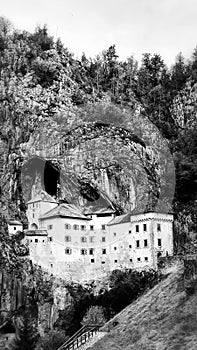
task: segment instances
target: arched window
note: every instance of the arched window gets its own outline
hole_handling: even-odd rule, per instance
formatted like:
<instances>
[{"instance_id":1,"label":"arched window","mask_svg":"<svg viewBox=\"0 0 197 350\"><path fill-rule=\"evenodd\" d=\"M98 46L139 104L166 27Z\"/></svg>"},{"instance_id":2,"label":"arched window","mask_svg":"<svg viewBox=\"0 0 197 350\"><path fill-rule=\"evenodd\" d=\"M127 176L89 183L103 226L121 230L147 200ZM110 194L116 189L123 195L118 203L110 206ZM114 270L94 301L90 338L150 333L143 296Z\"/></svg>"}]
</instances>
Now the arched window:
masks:
<instances>
[{"instance_id":1,"label":"arched window","mask_svg":"<svg viewBox=\"0 0 197 350\"><path fill-rule=\"evenodd\" d=\"M73 225L73 229L75 230L79 230L79 225L75 225L77 224Z\"/></svg>"},{"instance_id":2,"label":"arched window","mask_svg":"<svg viewBox=\"0 0 197 350\"><path fill-rule=\"evenodd\" d=\"M65 254L69 254L68 255L72 254L72 249L67 247L65 250Z\"/></svg>"},{"instance_id":3,"label":"arched window","mask_svg":"<svg viewBox=\"0 0 197 350\"><path fill-rule=\"evenodd\" d=\"M36 223L32 223L30 226L30 229L33 230L37 230L38 228L37 224Z\"/></svg>"}]
</instances>

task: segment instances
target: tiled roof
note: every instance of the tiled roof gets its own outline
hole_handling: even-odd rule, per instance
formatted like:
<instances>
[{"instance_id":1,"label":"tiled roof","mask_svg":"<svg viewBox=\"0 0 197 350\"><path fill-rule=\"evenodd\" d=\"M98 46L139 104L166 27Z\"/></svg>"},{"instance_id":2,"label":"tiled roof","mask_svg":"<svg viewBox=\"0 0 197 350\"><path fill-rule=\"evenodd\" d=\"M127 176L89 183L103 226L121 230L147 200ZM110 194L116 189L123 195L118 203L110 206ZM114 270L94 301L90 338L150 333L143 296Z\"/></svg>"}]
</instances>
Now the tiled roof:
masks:
<instances>
[{"instance_id":1,"label":"tiled roof","mask_svg":"<svg viewBox=\"0 0 197 350\"><path fill-rule=\"evenodd\" d=\"M137 209L134 209L133 211L126 214L121 215L116 217L109 222L108 225L109 226L118 224L123 223L129 222L131 221L131 217L138 217L138 215L142 215L150 213L162 214L166 214L168 213L162 212L146 211L144 212ZM169 213L167 214L169 215Z\"/></svg>"},{"instance_id":2,"label":"tiled roof","mask_svg":"<svg viewBox=\"0 0 197 350\"><path fill-rule=\"evenodd\" d=\"M85 215L83 215L81 211L75 206L70 204L63 203L42 215L40 218L40 219L44 219L52 217L57 217L57 216L61 217L74 218L80 219L89 220Z\"/></svg>"},{"instance_id":3,"label":"tiled roof","mask_svg":"<svg viewBox=\"0 0 197 350\"><path fill-rule=\"evenodd\" d=\"M108 226L115 225L117 224L130 222L131 213L126 213L128 214L124 214L116 217L107 224Z\"/></svg>"},{"instance_id":4,"label":"tiled roof","mask_svg":"<svg viewBox=\"0 0 197 350\"><path fill-rule=\"evenodd\" d=\"M46 192L47 191L42 190L40 194L37 196L36 196L28 201L27 204L28 204L40 201L48 202L57 203L55 199Z\"/></svg>"},{"instance_id":5,"label":"tiled roof","mask_svg":"<svg viewBox=\"0 0 197 350\"><path fill-rule=\"evenodd\" d=\"M23 224L19 221L15 220L11 220L7 223L10 225L21 225Z\"/></svg>"}]
</instances>

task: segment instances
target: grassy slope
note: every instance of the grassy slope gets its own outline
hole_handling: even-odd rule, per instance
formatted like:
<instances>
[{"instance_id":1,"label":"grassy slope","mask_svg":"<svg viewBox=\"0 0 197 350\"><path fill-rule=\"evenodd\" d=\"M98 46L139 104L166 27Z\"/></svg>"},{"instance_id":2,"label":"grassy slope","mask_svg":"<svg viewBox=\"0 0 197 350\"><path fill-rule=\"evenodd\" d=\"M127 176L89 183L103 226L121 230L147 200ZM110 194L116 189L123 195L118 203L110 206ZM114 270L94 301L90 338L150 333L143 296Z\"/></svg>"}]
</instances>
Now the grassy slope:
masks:
<instances>
[{"instance_id":1,"label":"grassy slope","mask_svg":"<svg viewBox=\"0 0 197 350\"><path fill-rule=\"evenodd\" d=\"M110 332L93 346L88 349L95 350L147 350L197 350L197 291L194 295L187 296L184 290L183 279L183 270L180 266L175 268L168 277L136 301L123 310L122 312L115 316L113 320L109 322L104 326L105 330L110 330ZM112 321L119 321L118 325L113 328Z\"/></svg>"}]
</instances>

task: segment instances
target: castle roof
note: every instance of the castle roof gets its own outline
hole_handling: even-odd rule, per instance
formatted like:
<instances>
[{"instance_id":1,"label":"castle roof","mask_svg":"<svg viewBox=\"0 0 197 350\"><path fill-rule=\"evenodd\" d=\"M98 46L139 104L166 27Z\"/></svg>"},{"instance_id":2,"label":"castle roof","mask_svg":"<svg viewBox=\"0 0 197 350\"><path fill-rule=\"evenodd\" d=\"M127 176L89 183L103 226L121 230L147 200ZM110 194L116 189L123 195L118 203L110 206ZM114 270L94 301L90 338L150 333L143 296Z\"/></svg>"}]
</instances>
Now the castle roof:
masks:
<instances>
[{"instance_id":1,"label":"castle roof","mask_svg":"<svg viewBox=\"0 0 197 350\"><path fill-rule=\"evenodd\" d=\"M76 206L69 204L63 203L61 204L47 212L40 217L41 221L43 219L52 218L50 217L72 218L86 220L91 220L84 215L82 213Z\"/></svg>"},{"instance_id":2,"label":"castle roof","mask_svg":"<svg viewBox=\"0 0 197 350\"><path fill-rule=\"evenodd\" d=\"M174 214L172 213L159 212L152 210L146 211L142 211L137 208L136 208L130 212L129 213L118 216L111 220L107 225L110 226L123 223L130 222L136 217L136 219L140 216L142 216L150 214L154 214L158 216L166 215L171 216Z\"/></svg>"},{"instance_id":3,"label":"castle roof","mask_svg":"<svg viewBox=\"0 0 197 350\"><path fill-rule=\"evenodd\" d=\"M126 213L128 214L124 214L116 217L110 221L107 225L108 226L110 226L118 224L130 222L131 213Z\"/></svg>"},{"instance_id":4,"label":"castle roof","mask_svg":"<svg viewBox=\"0 0 197 350\"><path fill-rule=\"evenodd\" d=\"M19 221L15 220L11 220L7 223L10 225L16 225L14 226L19 225L21 226L23 224Z\"/></svg>"},{"instance_id":5,"label":"castle roof","mask_svg":"<svg viewBox=\"0 0 197 350\"><path fill-rule=\"evenodd\" d=\"M42 190L39 195L36 196L31 199L26 203L29 204L36 202L42 201L46 202L57 203L55 199L46 192L47 191Z\"/></svg>"}]
</instances>

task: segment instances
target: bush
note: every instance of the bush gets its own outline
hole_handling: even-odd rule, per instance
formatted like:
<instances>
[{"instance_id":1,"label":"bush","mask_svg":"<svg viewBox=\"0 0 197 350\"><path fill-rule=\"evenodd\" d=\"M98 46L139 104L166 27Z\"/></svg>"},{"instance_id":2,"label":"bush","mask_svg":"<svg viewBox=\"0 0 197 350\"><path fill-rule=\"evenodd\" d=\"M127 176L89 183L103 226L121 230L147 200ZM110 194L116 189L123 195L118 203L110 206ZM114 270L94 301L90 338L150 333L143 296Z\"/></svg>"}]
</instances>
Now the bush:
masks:
<instances>
[{"instance_id":1,"label":"bush","mask_svg":"<svg viewBox=\"0 0 197 350\"><path fill-rule=\"evenodd\" d=\"M68 338L69 337L66 337L64 332L60 331L52 330L50 330L45 336L40 339L36 347L36 350L57 350L60 346L64 344Z\"/></svg>"},{"instance_id":2,"label":"bush","mask_svg":"<svg viewBox=\"0 0 197 350\"><path fill-rule=\"evenodd\" d=\"M91 306L86 313L81 323L83 325L89 325L87 324L94 325L103 325L106 321L105 315L104 312L104 308L100 306Z\"/></svg>"}]
</instances>

